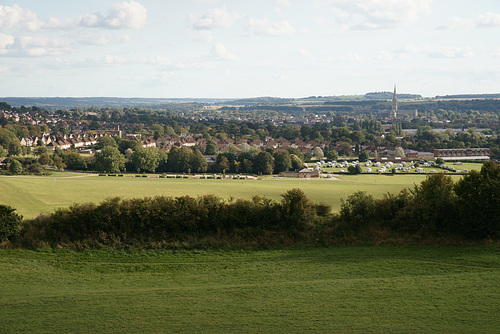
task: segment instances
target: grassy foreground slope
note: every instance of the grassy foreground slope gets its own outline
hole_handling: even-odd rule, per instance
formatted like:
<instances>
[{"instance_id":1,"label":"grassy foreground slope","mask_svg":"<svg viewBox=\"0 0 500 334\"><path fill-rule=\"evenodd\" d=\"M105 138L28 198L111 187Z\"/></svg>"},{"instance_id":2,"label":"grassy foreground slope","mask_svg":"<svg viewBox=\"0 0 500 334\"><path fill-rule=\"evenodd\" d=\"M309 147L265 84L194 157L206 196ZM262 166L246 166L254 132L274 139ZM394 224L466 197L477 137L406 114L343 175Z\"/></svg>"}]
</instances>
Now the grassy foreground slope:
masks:
<instances>
[{"instance_id":1,"label":"grassy foreground slope","mask_svg":"<svg viewBox=\"0 0 500 334\"><path fill-rule=\"evenodd\" d=\"M423 180L426 175L399 175L395 176L371 175L341 176L339 181L323 179L307 180L272 178L265 178L261 180L222 180L170 179L123 177L76 176L69 174L54 174L57 176L47 177L20 176L12 177L0 177L0 204L8 205L13 207L26 218L33 218L43 212L53 212L56 208L67 207L74 203L101 202L107 198L116 196L126 198L150 197L158 195L172 196L176 197L186 195L194 196L212 194L225 198L230 197L248 199L255 195L264 196L274 199L279 199L280 195L293 188L300 188L305 192L308 198L315 202L324 202L331 205L334 210L340 210L340 199L345 198L356 191L363 190L377 198L388 192L397 193L404 188L411 188ZM455 179L462 177L456 174Z\"/></svg>"},{"instance_id":2,"label":"grassy foreground slope","mask_svg":"<svg viewBox=\"0 0 500 334\"><path fill-rule=\"evenodd\" d=\"M500 326L500 250L498 246L470 247L352 247L249 251L135 251L131 253L120 251L99 251L77 252L58 250L52 251L0 250L0 314L1 332L10 333L168 333L248 333L365 333L369 332L456 333L497 333Z\"/></svg>"}]
</instances>

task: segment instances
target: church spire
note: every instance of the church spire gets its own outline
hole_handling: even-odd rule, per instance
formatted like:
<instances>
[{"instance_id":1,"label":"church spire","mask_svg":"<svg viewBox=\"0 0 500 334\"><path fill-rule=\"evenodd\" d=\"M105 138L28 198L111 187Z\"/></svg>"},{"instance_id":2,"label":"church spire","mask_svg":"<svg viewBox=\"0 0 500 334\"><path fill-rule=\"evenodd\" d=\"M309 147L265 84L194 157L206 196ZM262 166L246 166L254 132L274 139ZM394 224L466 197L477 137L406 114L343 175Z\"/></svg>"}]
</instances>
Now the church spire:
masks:
<instances>
[{"instance_id":1,"label":"church spire","mask_svg":"<svg viewBox=\"0 0 500 334\"><path fill-rule=\"evenodd\" d=\"M391 117L395 119L396 118L397 118L398 103L397 100L396 85L394 85L394 90L392 104Z\"/></svg>"}]
</instances>

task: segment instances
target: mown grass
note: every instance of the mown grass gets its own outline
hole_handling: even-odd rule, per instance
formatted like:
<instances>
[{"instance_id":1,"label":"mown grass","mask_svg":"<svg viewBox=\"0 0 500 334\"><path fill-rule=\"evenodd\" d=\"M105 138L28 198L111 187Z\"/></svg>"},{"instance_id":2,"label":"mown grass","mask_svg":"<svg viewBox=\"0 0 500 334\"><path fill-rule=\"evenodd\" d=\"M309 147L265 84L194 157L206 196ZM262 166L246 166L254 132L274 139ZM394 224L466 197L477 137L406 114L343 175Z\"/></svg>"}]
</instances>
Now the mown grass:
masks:
<instances>
[{"instance_id":1,"label":"mown grass","mask_svg":"<svg viewBox=\"0 0 500 334\"><path fill-rule=\"evenodd\" d=\"M66 174L46 177L0 177L0 203L14 207L26 218L32 218L43 212L52 212L57 208L69 206L74 203L94 202L98 203L110 197L136 198L149 197L159 195L172 196L176 197L186 195L194 196L212 194L225 198L238 198L249 199L255 195L268 197L275 200L280 199L280 195L293 188L300 188L305 192L308 198L316 202L324 202L331 205L334 210L340 210L341 200L356 191L362 190L378 198L387 192L396 193L405 188L410 188L424 180L425 175L399 175L395 176L373 175L339 176L340 181L321 179L323 180L286 179L274 177L261 180L215 180L140 178L130 177L80 176L70 175ZM461 176L455 174L454 179L458 180Z\"/></svg>"},{"instance_id":2,"label":"mown grass","mask_svg":"<svg viewBox=\"0 0 500 334\"><path fill-rule=\"evenodd\" d=\"M371 332L452 333L497 333L500 326L500 248L496 246L472 247L382 247L366 246L305 249L291 249L248 251L167 251L149 250L121 251L7 250L0 250L0 325L0 332L11 333L202 333L367 333Z\"/></svg>"}]
</instances>

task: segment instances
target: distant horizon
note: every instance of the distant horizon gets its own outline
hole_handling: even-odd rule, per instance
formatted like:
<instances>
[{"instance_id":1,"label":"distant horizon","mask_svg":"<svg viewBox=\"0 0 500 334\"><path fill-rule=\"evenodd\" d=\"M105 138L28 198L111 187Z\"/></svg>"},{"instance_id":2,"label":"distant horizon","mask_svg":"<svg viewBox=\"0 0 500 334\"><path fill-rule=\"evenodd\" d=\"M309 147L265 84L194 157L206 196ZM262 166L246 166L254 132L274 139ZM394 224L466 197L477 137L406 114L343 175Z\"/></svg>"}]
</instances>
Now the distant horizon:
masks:
<instances>
[{"instance_id":1,"label":"distant horizon","mask_svg":"<svg viewBox=\"0 0 500 334\"><path fill-rule=\"evenodd\" d=\"M272 98L293 99L306 99L310 97L326 98L331 97L337 97L364 96L371 93L394 93L388 90L386 91L370 91L365 93L355 94L324 95L316 95L292 96L294 97L286 96L262 95L258 96L232 97L217 97L219 96L212 97L208 96L202 97L196 97L192 96L184 97L153 97L131 96L63 96L6 96L0 97L0 99L41 99L48 98L55 99L59 98L64 99L87 99L85 98L93 99L107 98L118 99L150 99L181 100L191 99L196 100L208 100L212 99L229 100L241 100L268 97ZM420 95L424 98L432 98L450 96L477 96L500 95L500 90L499 92L487 93L463 93L443 94L439 94L432 96L424 96L423 94L411 92L397 92L397 95Z\"/></svg>"}]
</instances>

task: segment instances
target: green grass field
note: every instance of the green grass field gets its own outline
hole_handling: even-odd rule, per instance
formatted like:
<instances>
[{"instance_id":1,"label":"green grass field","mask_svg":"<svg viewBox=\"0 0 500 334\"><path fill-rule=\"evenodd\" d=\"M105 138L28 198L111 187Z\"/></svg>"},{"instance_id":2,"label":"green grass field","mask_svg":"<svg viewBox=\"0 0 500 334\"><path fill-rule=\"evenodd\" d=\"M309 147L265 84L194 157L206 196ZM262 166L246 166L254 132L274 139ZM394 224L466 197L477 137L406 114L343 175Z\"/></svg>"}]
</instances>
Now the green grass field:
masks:
<instances>
[{"instance_id":1,"label":"green grass field","mask_svg":"<svg viewBox=\"0 0 500 334\"><path fill-rule=\"evenodd\" d=\"M216 180L140 178L130 177L83 176L66 173L56 173L52 176L42 177L28 176L0 177L0 203L14 207L26 218L32 218L43 212L52 212L57 208L69 206L74 203L94 202L98 203L107 198L117 196L127 198L132 198L162 195L175 197L185 195L195 196L209 194L213 194L226 198L240 198L249 199L255 195L264 196L274 199L279 199L280 195L293 188L301 188L312 201L329 203L335 211L340 208L340 199L345 198L356 191L361 190L380 198L386 192L396 193L405 188L411 188L423 180L426 175L399 175L393 176L375 175L338 176L340 180L317 179L305 180L270 177L259 180L232 180L228 179ZM453 179L457 180L462 176L454 175Z\"/></svg>"},{"instance_id":2,"label":"green grass field","mask_svg":"<svg viewBox=\"0 0 500 334\"><path fill-rule=\"evenodd\" d=\"M399 247L383 246L247 251L169 251L137 250L131 253L123 251L11 250L0 250L0 333L498 333L500 325L500 250L498 246Z\"/></svg>"}]
</instances>

